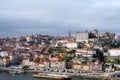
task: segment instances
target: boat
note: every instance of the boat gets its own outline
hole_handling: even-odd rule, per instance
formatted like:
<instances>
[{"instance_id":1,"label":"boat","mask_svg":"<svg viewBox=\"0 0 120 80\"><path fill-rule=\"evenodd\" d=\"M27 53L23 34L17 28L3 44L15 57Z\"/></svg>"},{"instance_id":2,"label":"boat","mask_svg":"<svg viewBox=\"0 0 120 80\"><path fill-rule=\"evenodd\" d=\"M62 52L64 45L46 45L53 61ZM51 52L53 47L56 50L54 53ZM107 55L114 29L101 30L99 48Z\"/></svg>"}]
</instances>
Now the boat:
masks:
<instances>
[{"instance_id":1,"label":"boat","mask_svg":"<svg viewBox=\"0 0 120 80\"><path fill-rule=\"evenodd\" d=\"M55 80L71 80L71 77L67 75L63 74L55 74L49 73L51 74L47 73L40 73L36 74L31 75L35 78L45 78Z\"/></svg>"},{"instance_id":2,"label":"boat","mask_svg":"<svg viewBox=\"0 0 120 80\"><path fill-rule=\"evenodd\" d=\"M9 73L14 74L24 73L22 72L24 71L18 70L14 71L13 69L13 71L9 71Z\"/></svg>"}]
</instances>

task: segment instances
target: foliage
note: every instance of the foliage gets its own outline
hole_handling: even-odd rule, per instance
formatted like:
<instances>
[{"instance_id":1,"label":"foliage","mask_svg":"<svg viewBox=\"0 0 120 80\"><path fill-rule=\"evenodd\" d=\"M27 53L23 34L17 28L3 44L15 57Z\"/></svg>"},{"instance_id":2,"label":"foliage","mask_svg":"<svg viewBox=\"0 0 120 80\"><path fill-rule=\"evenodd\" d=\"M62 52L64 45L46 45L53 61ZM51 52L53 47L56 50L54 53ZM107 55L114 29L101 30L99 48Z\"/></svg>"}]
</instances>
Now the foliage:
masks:
<instances>
[{"instance_id":1,"label":"foliage","mask_svg":"<svg viewBox=\"0 0 120 80\"><path fill-rule=\"evenodd\" d=\"M96 38L96 36L90 32L89 37L90 38Z\"/></svg>"},{"instance_id":2,"label":"foliage","mask_svg":"<svg viewBox=\"0 0 120 80\"><path fill-rule=\"evenodd\" d=\"M115 64L120 64L120 59L116 57L114 60L110 60L106 58L104 60L105 62Z\"/></svg>"},{"instance_id":3,"label":"foliage","mask_svg":"<svg viewBox=\"0 0 120 80\"><path fill-rule=\"evenodd\" d=\"M81 55L77 55L77 59L80 59Z\"/></svg>"},{"instance_id":4,"label":"foliage","mask_svg":"<svg viewBox=\"0 0 120 80\"><path fill-rule=\"evenodd\" d=\"M83 61L80 62L83 64L87 64L89 60L88 59L87 57L84 57Z\"/></svg>"},{"instance_id":5,"label":"foliage","mask_svg":"<svg viewBox=\"0 0 120 80\"><path fill-rule=\"evenodd\" d=\"M117 71L120 71L120 68L117 68Z\"/></svg>"},{"instance_id":6,"label":"foliage","mask_svg":"<svg viewBox=\"0 0 120 80\"><path fill-rule=\"evenodd\" d=\"M93 55L93 58L97 58L101 59L102 62L104 59L103 52L98 49L96 49L96 54Z\"/></svg>"},{"instance_id":7,"label":"foliage","mask_svg":"<svg viewBox=\"0 0 120 80\"><path fill-rule=\"evenodd\" d=\"M64 56L63 59L63 60L67 62L73 59L71 58L73 57L68 56Z\"/></svg>"},{"instance_id":8,"label":"foliage","mask_svg":"<svg viewBox=\"0 0 120 80\"><path fill-rule=\"evenodd\" d=\"M27 71L29 67L30 66L25 65L22 67L22 68L24 72L28 72Z\"/></svg>"},{"instance_id":9,"label":"foliage","mask_svg":"<svg viewBox=\"0 0 120 80\"><path fill-rule=\"evenodd\" d=\"M113 48L119 48L120 46L120 42L113 42L115 43L110 43L110 47Z\"/></svg>"},{"instance_id":10,"label":"foliage","mask_svg":"<svg viewBox=\"0 0 120 80\"><path fill-rule=\"evenodd\" d=\"M61 53L66 52L64 48L58 47L51 47L53 48L49 48L48 53L53 54L55 52Z\"/></svg>"},{"instance_id":11,"label":"foliage","mask_svg":"<svg viewBox=\"0 0 120 80\"><path fill-rule=\"evenodd\" d=\"M77 51L73 49L69 51L67 52L73 54Z\"/></svg>"}]
</instances>

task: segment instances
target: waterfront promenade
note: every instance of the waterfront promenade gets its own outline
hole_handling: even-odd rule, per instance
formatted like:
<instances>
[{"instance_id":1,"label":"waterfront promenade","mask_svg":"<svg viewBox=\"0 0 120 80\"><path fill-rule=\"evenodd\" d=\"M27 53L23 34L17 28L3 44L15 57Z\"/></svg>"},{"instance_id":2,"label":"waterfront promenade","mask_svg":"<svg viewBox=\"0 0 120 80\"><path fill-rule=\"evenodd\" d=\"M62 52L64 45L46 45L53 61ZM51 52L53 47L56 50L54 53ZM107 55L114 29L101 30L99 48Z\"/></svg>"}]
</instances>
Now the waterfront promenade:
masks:
<instances>
[{"instance_id":1,"label":"waterfront promenade","mask_svg":"<svg viewBox=\"0 0 120 80\"><path fill-rule=\"evenodd\" d=\"M113 77L110 75L116 74L120 74L120 71L116 72L105 72L97 73L93 72L95 73L83 71L81 70L67 69L58 69L60 70L52 69L41 69L39 70L28 70L28 72L33 73L47 73L60 74L65 74L69 76L75 76L87 78L96 78L107 79L120 80L120 77ZM14 68L14 70L12 67L12 69L9 67L0 67L1 70L6 71L14 71L19 72L23 70L21 69Z\"/></svg>"}]
</instances>

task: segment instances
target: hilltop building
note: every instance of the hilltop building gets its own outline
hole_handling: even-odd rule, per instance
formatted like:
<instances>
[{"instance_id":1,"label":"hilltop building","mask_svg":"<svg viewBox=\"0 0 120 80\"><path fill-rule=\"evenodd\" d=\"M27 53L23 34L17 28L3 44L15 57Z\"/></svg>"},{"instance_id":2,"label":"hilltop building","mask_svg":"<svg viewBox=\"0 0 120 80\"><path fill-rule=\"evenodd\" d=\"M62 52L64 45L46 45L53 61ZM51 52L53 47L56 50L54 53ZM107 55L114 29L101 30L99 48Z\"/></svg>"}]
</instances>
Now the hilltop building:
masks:
<instances>
[{"instance_id":1,"label":"hilltop building","mask_svg":"<svg viewBox=\"0 0 120 80\"><path fill-rule=\"evenodd\" d=\"M76 35L76 42L81 42L85 41L89 39L89 33L87 32L77 32Z\"/></svg>"},{"instance_id":2,"label":"hilltop building","mask_svg":"<svg viewBox=\"0 0 120 80\"><path fill-rule=\"evenodd\" d=\"M120 56L120 48L113 48L108 50L109 55L113 57Z\"/></svg>"}]
</instances>

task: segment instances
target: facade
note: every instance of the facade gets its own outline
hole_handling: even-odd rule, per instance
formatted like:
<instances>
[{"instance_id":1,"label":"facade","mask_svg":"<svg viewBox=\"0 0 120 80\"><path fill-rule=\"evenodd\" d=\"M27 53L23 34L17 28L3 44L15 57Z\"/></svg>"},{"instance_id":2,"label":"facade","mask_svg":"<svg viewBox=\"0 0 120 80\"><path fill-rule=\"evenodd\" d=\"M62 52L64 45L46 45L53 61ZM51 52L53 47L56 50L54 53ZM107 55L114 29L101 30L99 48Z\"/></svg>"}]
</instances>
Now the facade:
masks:
<instances>
[{"instance_id":1,"label":"facade","mask_svg":"<svg viewBox=\"0 0 120 80\"><path fill-rule=\"evenodd\" d=\"M61 69L66 68L66 62L62 61L61 58L55 57L54 58L50 58L50 68L56 68Z\"/></svg>"},{"instance_id":2,"label":"facade","mask_svg":"<svg viewBox=\"0 0 120 80\"><path fill-rule=\"evenodd\" d=\"M77 42L67 42L67 48L77 48L78 46Z\"/></svg>"},{"instance_id":3,"label":"facade","mask_svg":"<svg viewBox=\"0 0 120 80\"><path fill-rule=\"evenodd\" d=\"M58 42L58 44L57 42L55 46L58 47L67 47L67 42Z\"/></svg>"},{"instance_id":4,"label":"facade","mask_svg":"<svg viewBox=\"0 0 120 80\"><path fill-rule=\"evenodd\" d=\"M31 62L27 56L26 58L24 58L21 64L21 65L25 65L29 66L30 69L35 69L36 67L35 63L32 61Z\"/></svg>"},{"instance_id":5,"label":"facade","mask_svg":"<svg viewBox=\"0 0 120 80\"><path fill-rule=\"evenodd\" d=\"M90 65L90 71L93 72L103 72L104 71L104 67L103 63L98 60L94 61L96 62L91 62Z\"/></svg>"},{"instance_id":6,"label":"facade","mask_svg":"<svg viewBox=\"0 0 120 80\"><path fill-rule=\"evenodd\" d=\"M50 68L54 68L63 69L65 68L65 63L62 61L51 61L50 64Z\"/></svg>"},{"instance_id":7,"label":"facade","mask_svg":"<svg viewBox=\"0 0 120 80\"><path fill-rule=\"evenodd\" d=\"M77 32L76 35L76 42L82 42L89 39L89 33L87 32Z\"/></svg>"},{"instance_id":8,"label":"facade","mask_svg":"<svg viewBox=\"0 0 120 80\"><path fill-rule=\"evenodd\" d=\"M99 43L99 39L97 38L92 38L87 41L90 41L94 43L97 44Z\"/></svg>"},{"instance_id":9,"label":"facade","mask_svg":"<svg viewBox=\"0 0 120 80\"><path fill-rule=\"evenodd\" d=\"M10 60L8 56L7 57L3 57L2 59L4 66L5 66L10 63Z\"/></svg>"},{"instance_id":10,"label":"facade","mask_svg":"<svg viewBox=\"0 0 120 80\"><path fill-rule=\"evenodd\" d=\"M40 61L38 66L40 67L38 68L49 68L50 66L49 67L50 63L50 62L45 60L44 61Z\"/></svg>"},{"instance_id":11,"label":"facade","mask_svg":"<svg viewBox=\"0 0 120 80\"><path fill-rule=\"evenodd\" d=\"M55 47L67 47L67 40L60 40L56 42Z\"/></svg>"},{"instance_id":12,"label":"facade","mask_svg":"<svg viewBox=\"0 0 120 80\"><path fill-rule=\"evenodd\" d=\"M83 49L76 49L76 55L81 55L85 57L90 57L94 54L96 54L96 51L95 50L91 50L86 48L81 48Z\"/></svg>"},{"instance_id":13,"label":"facade","mask_svg":"<svg viewBox=\"0 0 120 80\"><path fill-rule=\"evenodd\" d=\"M74 68L72 69L82 70L89 71L89 65L86 64L86 65L75 63L74 63L72 67Z\"/></svg>"},{"instance_id":14,"label":"facade","mask_svg":"<svg viewBox=\"0 0 120 80\"><path fill-rule=\"evenodd\" d=\"M3 57L9 56L8 55L8 53L4 51L2 51L1 53L0 51L0 56Z\"/></svg>"},{"instance_id":15,"label":"facade","mask_svg":"<svg viewBox=\"0 0 120 80\"><path fill-rule=\"evenodd\" d=\"M114 49L109 49L108 52L111 57L114 56L112 57L120 56L120 48L112 48Z\"/></svg>"}]
</instances>

